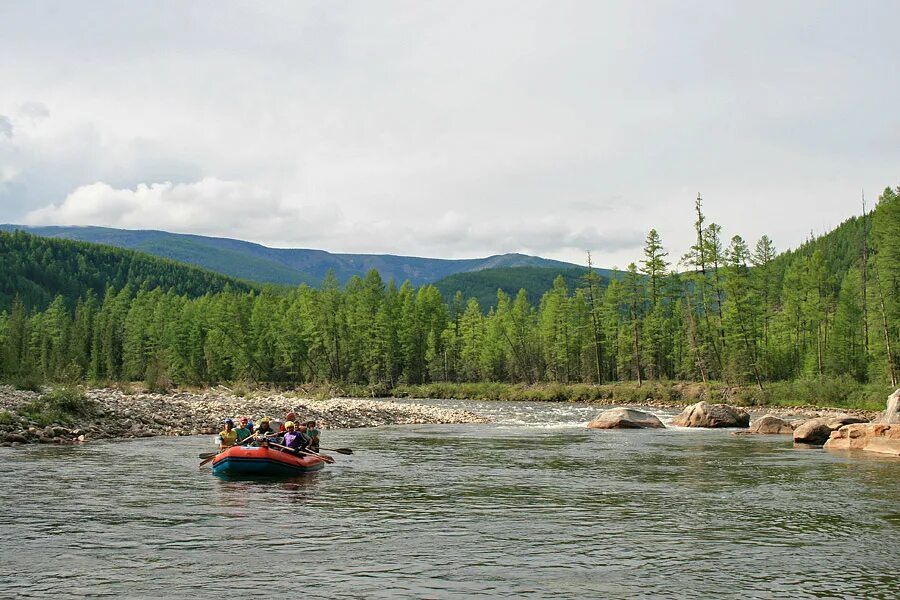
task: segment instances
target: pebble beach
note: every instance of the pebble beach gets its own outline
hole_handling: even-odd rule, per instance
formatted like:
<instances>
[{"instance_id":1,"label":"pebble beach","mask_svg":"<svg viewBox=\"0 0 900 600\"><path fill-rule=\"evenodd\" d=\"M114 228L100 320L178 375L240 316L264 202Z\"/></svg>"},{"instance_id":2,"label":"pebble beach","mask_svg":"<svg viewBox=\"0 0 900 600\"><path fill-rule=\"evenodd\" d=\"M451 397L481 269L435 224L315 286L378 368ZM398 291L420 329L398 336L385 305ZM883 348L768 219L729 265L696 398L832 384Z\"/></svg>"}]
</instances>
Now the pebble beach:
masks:
<instances>
[{"instance_id":1,"label":"pebble beach","mask_svg":"<svg viewBox=\"0 0 900 600\"><path fill-rule=\"evenodd\" d=\"M281 393L257 393L247 397L237 396L224 389L212 389L197 393L182 391L164 394L154 393L126 393L120 390L108 388L87 390L85 396L90 410L66 423L42 424L22 414L23 408L39 399L40 394L0 385L0 410L6 413L0 423L0 445L14 445L26 443L76 443L100 439L213 434L221 430L225 418L245 415L257 421L262 417L281 418L292 410L299 420L316 420L321 429L339 429L411 424L452 424L489 422L487 418L467 411L453 410L407 401L349 398L318 399L300 398Z\"/></svg>"}]
</instances>

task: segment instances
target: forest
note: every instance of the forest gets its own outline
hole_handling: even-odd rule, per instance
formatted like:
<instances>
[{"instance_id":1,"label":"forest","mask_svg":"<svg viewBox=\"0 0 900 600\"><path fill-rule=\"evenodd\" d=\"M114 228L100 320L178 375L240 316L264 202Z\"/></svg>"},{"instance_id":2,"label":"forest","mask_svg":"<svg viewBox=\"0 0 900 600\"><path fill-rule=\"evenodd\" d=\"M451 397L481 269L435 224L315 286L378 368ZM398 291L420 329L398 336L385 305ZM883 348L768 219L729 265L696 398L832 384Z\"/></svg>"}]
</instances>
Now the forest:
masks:
<instances>
[{"instance_id":1,"label":"forest","mask_svg":"<svg viewBox=\"0 0 900 600\"><path fill-rule=\"evenodd\" d=\"M572 286L562 277L534 304L523 289L514 296L498 290L496 304L485 313L478 300L457 293L448 302L434 285L387 282L374 270L341 286L332 272L319 288L236 288L204 275L195 280L173 281L188 272L173 271L141 279L127 276L141 269L132 259L111 269L119 274L98 291L99 275L92 269L89 244L76 256L60 257L59 272L74 268L93 275L82 287L61 289L44 307L20 288L9 309L0 314L0 379L16 382L53 381L146 381L151 388L176 384L198 385L237 381L291 385L313 382L343 382L383 387L434 382L589 383L656 380L715 381L764 388L768 383L806 378L839 377L861 382L897 385L900 312L900 187L884 191L875 208L792 251L779 254L767 235L752 243L738 236L723 240L721 226L707 220L699 195L695 205L695 242L683 257L670 257L655 229L648 232L641 262L630 264L621 276L606 281L592 266ZM21 277L25 266L3 264L3 278ZM18 243L39 244L22 233ZM41 256L33 260L54 261L54 255ZM0 243L14 243L8 234Z\"/></svg>"},{"instance_id":2,"label":"forest","mask_svg":"<svg viewBox=\"0 0 900 600\"><path fill-rule=\"evenodd\" d=\"M28 309L44 309L59 295L71 309L89 290L102 296L108 286L119 290L127 285L134 289L161 289L192 297L226 290L247 291L252 286L238 280L196 267L134 251L98 244L36 236L20 231L8 232L0 231L0 309L8 312L16 298Z\"/></svg>"}]
</instances>

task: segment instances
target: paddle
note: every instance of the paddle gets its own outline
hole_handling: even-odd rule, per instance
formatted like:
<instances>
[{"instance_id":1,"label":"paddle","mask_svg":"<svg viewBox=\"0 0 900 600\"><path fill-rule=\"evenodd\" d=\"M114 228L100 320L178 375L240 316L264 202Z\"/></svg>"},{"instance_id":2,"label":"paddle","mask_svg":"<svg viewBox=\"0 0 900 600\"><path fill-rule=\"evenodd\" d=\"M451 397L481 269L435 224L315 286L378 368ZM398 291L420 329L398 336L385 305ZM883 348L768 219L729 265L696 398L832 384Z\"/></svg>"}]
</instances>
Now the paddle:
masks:
<instances>
[{"instance_id":1,"label":"paddle","mask_svg":"<svg viewBox=\"0 0 900 600\"><path fill-rule=\"evenodd\" d=\"M335 452L346 455L351 455L353 454L353 450L349 448L325 448L323 447L320 449Z\"/></svg>"},{"instance_id":2,"label":"paddle","mask_svg":"<svg viewBox=\"0 0 900 600\"><path fill-rule=\"evenodd\" d=\"M296 453L310 455L315 456L321 458L326 462L330 464L335 463L334 458L327 455L320 454L312 451L306 450L298 450L269 441L269 445L274 447L279 448L292 453Z\"/></svg>"}]
</instances>

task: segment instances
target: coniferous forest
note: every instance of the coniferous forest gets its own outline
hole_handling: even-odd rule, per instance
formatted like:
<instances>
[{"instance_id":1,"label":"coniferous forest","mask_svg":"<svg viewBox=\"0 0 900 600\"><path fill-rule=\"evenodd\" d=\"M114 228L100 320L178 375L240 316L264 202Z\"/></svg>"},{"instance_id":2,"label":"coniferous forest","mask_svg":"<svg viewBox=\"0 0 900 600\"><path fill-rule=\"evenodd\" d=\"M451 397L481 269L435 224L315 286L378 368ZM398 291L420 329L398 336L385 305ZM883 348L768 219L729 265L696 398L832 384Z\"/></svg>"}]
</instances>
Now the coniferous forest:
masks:
<instances>
[{"instance_id":1,"label":"coniferous forest","mask_svg":"<svg viewBox=\"0 0 900 600\"><path fill-rule=\"evenodd\" d=\"M641 262L630 264L622 275L606 281L591 269L573 287L561 277L534 305L523 290L513 297L499 291L496 304L486 312L476 299L457 294L446 300L435 286L386 283L375 270L342 286L331 273L320 288L255 288L208 272L105 247L13 234L0 234L6 309L0 315L0 378L9 381L158 381L196 385L235 381L292 385L311 382L343 382L385 387L432 382L595 383L658 380L718 381L764 388L767 383L825 376L896 386L900 367L900 188L885 190L875 209L790 252L779 253L773 240L723 239L721 226L706 219L700 198L696 201L695 242L684 256L671 256L655 230L648 232Z\"/></svg>"}]
</instances>

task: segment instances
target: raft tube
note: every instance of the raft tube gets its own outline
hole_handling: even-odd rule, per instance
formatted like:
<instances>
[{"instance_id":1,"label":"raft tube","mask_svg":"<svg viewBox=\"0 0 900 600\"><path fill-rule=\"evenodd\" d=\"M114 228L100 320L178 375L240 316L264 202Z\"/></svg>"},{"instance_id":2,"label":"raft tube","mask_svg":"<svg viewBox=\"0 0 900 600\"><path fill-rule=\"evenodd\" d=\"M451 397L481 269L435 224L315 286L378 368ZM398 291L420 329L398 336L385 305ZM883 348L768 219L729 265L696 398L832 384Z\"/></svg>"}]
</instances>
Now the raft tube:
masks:
<instances>
[{"instance_id":1,"label":"raft tube","mask_svg":"<svg viewBox=\"0 0 900 600\"><path fill-rule=\"evenodd\" d=\"M276 449L263 446L241 446L228 448L216 456L212 462L212 469L214 473L223 475L276 476L294 476L323 469L326 461L316 456L306 455L297 456Z\"/></svg>"}]
</instances>

